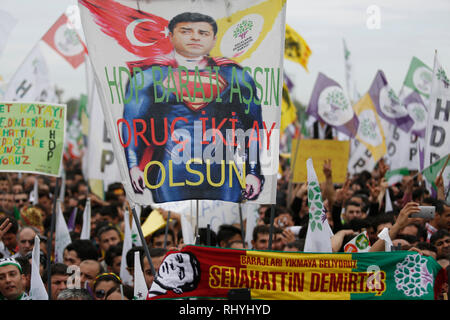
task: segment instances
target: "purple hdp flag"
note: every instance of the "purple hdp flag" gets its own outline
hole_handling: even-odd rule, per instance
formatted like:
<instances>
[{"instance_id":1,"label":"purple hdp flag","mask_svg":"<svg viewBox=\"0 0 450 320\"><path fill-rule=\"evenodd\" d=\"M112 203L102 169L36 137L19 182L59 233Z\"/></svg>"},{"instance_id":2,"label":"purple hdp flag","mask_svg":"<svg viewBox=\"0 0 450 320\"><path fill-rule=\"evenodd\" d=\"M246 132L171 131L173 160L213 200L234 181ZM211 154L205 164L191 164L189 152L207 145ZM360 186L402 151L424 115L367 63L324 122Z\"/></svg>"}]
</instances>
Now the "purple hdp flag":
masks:
<instances>
[{"instance_id":1,"label":"purple hdp flag","mask_svg":"<svg viewBox=\"0 0 450 320\"><path fill-rule=\"evenodd\" d=\"M369 94L375 106L378 113L382 118L406 132L408 133L414 124L414 121L408 113L404 105L401 104L399 99L392 88L389 85L383 72L379 69L369 90Z\"/></svg>"},{"instance_id":2,"label":"purple hdp flag","mask_svg":"<svg viewBox=\"0 0 450 320\"><path fill-rule=\"evenodd\" d=\"M75 207L72 211L71 216L70 214L69 220L67 225L69 232L73 231L75 227L76 216L77 212L77 207Z\"/></svg>"},{"instance_id":3,"label":"purple hdp flag","mask_svg":"<svg viewBox=\"0 0 450 320\"><path fill-rule=\"evenodd\" d=\"M406 107L407 111L414 121L414 124L411 129L411 133L412 133L422 138L425 138L425 133L427 122L427 109L419 93L413 91L404 99L402 103Z\"/></svg>"},{"instance_id":4,"label":"purple hdp flag","mask_svg":"<svg viewBox=\"0 0 450 320\"><path fill-rule=\"evenodd\" d=\"M307 111L311 115L317 119L323 121L331 126L335 127L339 131L351 137L356 137L359 121L353 110L351 103L340 85L335 81L329 78L323 74L319 73L311 96Z\"/></svg>"}]
</instances>

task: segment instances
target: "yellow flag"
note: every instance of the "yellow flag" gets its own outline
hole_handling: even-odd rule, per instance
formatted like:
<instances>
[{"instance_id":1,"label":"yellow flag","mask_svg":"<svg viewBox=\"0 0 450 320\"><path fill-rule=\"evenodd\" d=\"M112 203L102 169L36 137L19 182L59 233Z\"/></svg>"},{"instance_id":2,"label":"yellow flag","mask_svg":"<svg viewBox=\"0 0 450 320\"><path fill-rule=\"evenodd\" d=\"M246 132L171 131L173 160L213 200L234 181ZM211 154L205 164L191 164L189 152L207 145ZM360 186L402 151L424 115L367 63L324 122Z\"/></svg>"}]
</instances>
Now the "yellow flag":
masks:
<instances>
[{"instance_id":1,"label":"yellow flag","mask_svg":"<svg viewBox=\"0 0 450 320\"><path fill-rule=\"evenodd\" d=\"M142 226L142 230L144 237L146 237L152 234L156 231L164 227L165 227L166 223L161 213L157 210L153 210L148 217Z\"/></svg>"},{"instance_id":2,"label":"yellow flag","mask_svg":"<svg viewBox=\"0 0 450 320\"><path fill-rule=\"evenodd\" d=\"M90 188L92 192L93 193L99 197L99 198L104 199L104 185L103 180L97 179L88 179L88 183Z\"/></svg>"},{"instance_id":3,"label":"yellow flag","mask_svg":"<svg viewBox=\"0 0 450 320\"><path fill-rule=\"evenodd\" d=\"M210 53L211 56L225 56L230 58L239 63L246 59L250 58L252 54L256 51L261 43L272 29L275 24L276 19L285 7L286 0L266 0L256 5L234 13L232 15L216 20L218 27L216 45ZM233 43L232 38L235 34L236 29L240 27L245 27L251 31L256 32L253 36L248 39L252 40L245 44L245 49L235 54L231 54L229 49L229 44ZM252 22L248 23L246 19L249 15L258 16L262 18L257 20L262 22L261 25Z\"/></svg>"},{"instance_id":4,"label":"yellow flag","mask_svg":"<svg viewBox=\"0 0 450 320\"><path fill-rule=\"evenodd\" d=\"M281 111L281 115L280 132L283 133L287 127L291 124L296 121L297 117L297 112L296 108L291 99L289 93L286 83L283 83L282 100Z\"/></svg>"},{"instance_id":5,"label":"yellow flag","mask_svg":"<svg viewBox=\"0 0 450 320\"><path fill-rule=\"evenodd\" d=\"M370 151L375 162L385 155L387 150L386 146L385 137L380 118L379 117L375 106L368 92L353 106L353 108L359 120L359 125L356 138L365 145L368 150Z\"/></svg>"},{"instance_id":6,"label":"yellow flag","mask_svg":"<svg viewBox=\"0 0 450 320\"><path fill-rule=\"evenodd\" d=\"M311 54L311 50L305 40L292 28L286 24L285 37L285 58L290 60L301 65L308 71L307 65L309 57Z\"/></svg>"}]
</instances>

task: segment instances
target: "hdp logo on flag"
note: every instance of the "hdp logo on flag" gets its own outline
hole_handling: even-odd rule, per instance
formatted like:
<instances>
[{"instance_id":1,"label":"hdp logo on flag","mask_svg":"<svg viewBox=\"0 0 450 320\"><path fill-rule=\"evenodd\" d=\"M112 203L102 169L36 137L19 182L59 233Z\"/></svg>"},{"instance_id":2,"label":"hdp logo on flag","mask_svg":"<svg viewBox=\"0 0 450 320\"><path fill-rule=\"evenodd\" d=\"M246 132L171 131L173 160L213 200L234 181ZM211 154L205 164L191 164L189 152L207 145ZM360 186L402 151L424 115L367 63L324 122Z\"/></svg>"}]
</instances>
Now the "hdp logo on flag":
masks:
<instances>
[{"instance_id":1,"label":"hdp logo on flag","mask_svg":"<svg viewBox=\"0 0 450 320\"><path fill-rule=\"evenodd\" d=\"M323 74L319 73L311 96L307 111L307 113L312 115L317 119L325 122L338 130L351 137L355 137L357 132L359 122L353 110L350 102L340 85L335 81L329 78Z\"/></svg>"},{"instance_id":2,"label":"hdp logo on flag","mask_svg":"<svg viewBox=\"0 0 450 320\"><path fill-rule=\"evenodd\" d=\"M432 69L420 60L419 58L413 57L410 64L408 71L403 84L406 87L418 93L423 97L428 98L430 94L431 90L432 74Z\"/></svg>"},{"instance_id":3,"label":"hdp logo on flag","mask_svg":"<svg viewBox=\"0 0 450 320\"><path fill-rule=\"evenodd\" d=\"M86 47L74 29L69 26L69 21L67 15L63 13L60 17L41 39L51 47L76 69L81 64L84 62L84 56L87 51Z\"/></svg>"},{"instance_id":4,"label":"hdp logo on flag","mask_svg":"<svg viewBox=\"0 0 450 320\"><path fill-rule=\"evenodd\" d=\"M379 70L376 75L369 90L369 94L380 117L392 124L398 127L408 133L414 124L414 121L408 113L407 109L400 102L400 100L394 91L390 86L387 81L383 71Z\"/></svg>"},{"instance_id":5,"label":"hdp logo on flag","mask_svg":"<svg viewBox=\"0 0 450 320\"><path fill-rule=\"evenodd\" d=\"M344 247L344 252L348 253L355 252L369 252L370 248L371 248L370 243L368 236L367 231L365 231L352 238Z\"/></svg>"}]
</instances>

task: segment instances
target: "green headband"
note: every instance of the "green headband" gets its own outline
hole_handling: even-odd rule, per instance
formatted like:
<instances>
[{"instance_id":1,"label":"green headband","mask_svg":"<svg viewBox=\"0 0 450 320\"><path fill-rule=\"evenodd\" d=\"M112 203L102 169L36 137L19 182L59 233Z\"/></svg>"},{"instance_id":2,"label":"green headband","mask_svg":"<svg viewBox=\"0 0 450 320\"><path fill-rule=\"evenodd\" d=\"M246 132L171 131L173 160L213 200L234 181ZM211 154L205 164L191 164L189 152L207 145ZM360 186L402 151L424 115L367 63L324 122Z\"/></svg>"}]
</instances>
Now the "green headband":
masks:
<instances>
[{"instance_id":1,"label":"green headband","mask_svg":"<svg viewBox=\"0 0 450 320\"><path fill-rule=\"evenodd\" d=\"M13 265L17 267L19 269L20 273L23 273L21 265L13 258L3 258L5 259L0 259L0 267L6 266L9 265Z\"/></svg>"}]
</instances>

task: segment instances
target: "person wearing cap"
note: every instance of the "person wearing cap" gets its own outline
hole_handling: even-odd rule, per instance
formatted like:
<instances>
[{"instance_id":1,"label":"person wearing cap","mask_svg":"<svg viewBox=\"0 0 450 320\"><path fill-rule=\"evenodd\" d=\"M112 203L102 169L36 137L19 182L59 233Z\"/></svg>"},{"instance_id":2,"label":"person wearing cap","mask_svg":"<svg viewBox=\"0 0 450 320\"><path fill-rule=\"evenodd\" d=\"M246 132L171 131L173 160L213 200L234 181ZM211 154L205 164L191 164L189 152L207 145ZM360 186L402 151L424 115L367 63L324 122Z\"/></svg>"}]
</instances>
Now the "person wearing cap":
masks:
<instances>
[{"instance_id":1,"label":"person wearing cap","mask_svg":"<svg viewBox=\"0 0 450 320\"><path fill-rule=\"evenodd\" d=\"M0 300L30 300L29 296L26 294L24 285L25 281L25 277L23 274L21 266L14 258L5 258L0 260Z\"/></svg>"}]
</instances>

